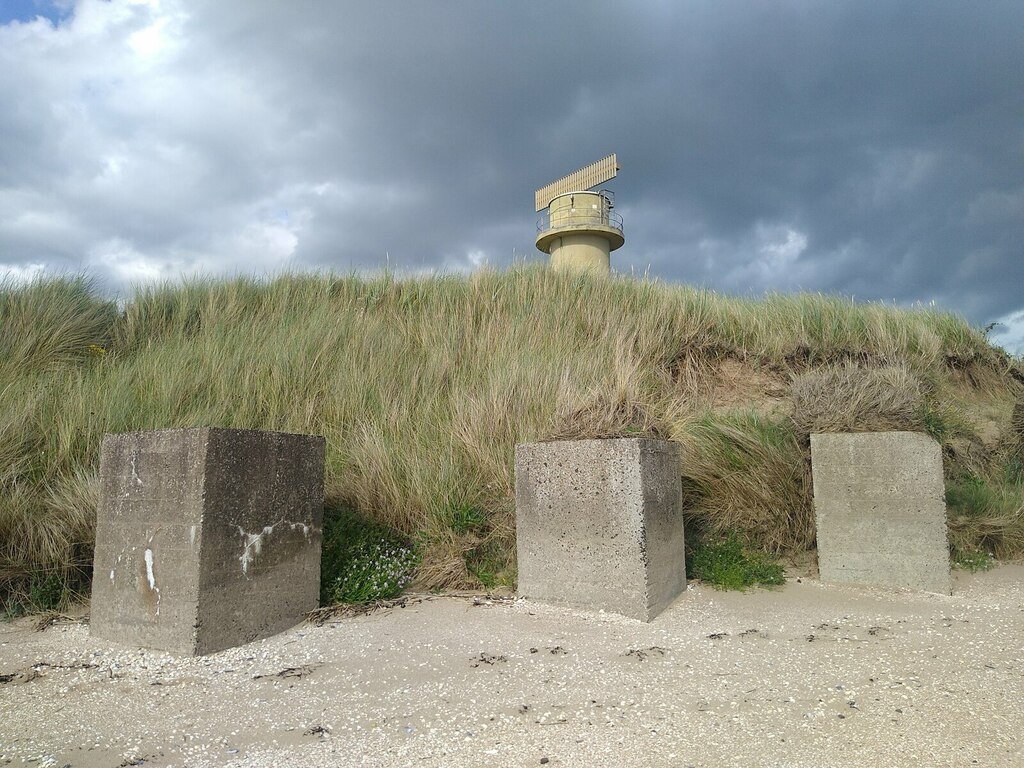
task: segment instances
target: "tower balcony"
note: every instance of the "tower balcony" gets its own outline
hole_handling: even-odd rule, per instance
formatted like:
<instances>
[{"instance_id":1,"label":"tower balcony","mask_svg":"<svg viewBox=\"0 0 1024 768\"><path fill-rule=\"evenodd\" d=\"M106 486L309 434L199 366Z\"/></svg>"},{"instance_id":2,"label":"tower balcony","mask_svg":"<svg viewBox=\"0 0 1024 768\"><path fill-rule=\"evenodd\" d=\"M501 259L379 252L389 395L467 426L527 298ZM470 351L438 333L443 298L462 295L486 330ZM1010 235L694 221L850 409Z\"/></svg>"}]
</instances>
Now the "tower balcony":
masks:
<instances>
[{"instance_id":1,"label":"tower balcony","mask_svg":"<svg viewBox=\"0 0 1024 768\"><path fill-rule=\"evenodd\" d=\"M618 249L624 244L623 221L621 215L614 211L614 199L612 193L605 189L598 192L578 191L561 194L551 200L548 207L537 223L536 247L543 252L550 253L566 238L578 241L582 235L588 240L602 240L607 242L605 253Z\"/></svg>"}]
</instances>

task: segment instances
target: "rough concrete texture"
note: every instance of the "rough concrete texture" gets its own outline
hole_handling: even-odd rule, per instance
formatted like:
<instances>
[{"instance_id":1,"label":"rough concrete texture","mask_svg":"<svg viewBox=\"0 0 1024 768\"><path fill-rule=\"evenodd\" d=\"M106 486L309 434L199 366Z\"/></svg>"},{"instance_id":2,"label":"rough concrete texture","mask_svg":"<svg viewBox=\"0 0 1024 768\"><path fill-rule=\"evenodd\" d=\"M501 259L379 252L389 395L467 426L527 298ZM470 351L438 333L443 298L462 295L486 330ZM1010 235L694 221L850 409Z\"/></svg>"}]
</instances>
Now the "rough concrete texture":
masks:
<instances>
[{"instance_id":1,"label":"rough concrete texture","mask_svg":"<svg viewBox=\"0 0 1024 768\"><path fill-rule=\"evenodd\" d=\"M272 635L294 625L318 605L325 445L323 437L231 429L199 428L105 435L101 452L101 493L98 513L92 599L91 632L105 639L182 654L205 654Z\"/></svg>"},{"instance_id":2,"label":"rough concrete texture","mask_svg":"<svg viewBox=\"0 0 1024 768\"><path fill-rule=\"evenodd\" d=\"M884 432L852 434L812 434L811 439L812 466L819 566L822 581L906 588L950 594L951 582L941 450L937 442L924 434L909 432Z\"/></svg>"},{"instance_id":3,"label":"rough concrete texture","mask_svg":"<svg viewBox=\"0 0 1024 768\"><path fill-rule=\"evenodd\" d=\"M650 439L613 439L521 444L516 447L516 503L519 594L533 599L613 612L649 622L686 588L678 444Z\"/></svg>"}]
</instances>

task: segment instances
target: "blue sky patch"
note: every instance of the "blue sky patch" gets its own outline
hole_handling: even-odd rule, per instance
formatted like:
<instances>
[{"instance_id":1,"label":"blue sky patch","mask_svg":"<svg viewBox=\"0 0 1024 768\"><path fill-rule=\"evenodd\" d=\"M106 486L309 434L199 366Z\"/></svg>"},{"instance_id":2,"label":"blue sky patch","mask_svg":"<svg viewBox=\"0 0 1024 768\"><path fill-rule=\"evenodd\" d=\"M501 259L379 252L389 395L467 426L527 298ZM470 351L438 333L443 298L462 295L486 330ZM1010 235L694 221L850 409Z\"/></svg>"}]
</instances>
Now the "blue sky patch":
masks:
<instances>
[{"instance_id":1,"label":"blue sky patch","mask_svg":"<svg viewBox=\"0 0 1024 768\"><path fill-rule=\"evenodd\" d=\"M68 17L71 13L70 7L48 0L0 0L0 25L7 24L13 21L30 22L38 16L43 16L56 24Z\"/></svg>"}]
</instances>

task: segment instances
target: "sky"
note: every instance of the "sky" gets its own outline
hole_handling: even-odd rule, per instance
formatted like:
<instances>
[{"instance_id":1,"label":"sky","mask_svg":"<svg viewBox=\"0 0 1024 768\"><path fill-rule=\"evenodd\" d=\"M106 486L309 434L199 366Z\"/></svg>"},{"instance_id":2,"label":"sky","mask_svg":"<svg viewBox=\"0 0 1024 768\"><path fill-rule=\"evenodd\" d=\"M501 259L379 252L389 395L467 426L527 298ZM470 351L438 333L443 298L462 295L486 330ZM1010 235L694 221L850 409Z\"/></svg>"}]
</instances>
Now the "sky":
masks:
<instances>
[{"instance_id":1,"label":"sky","mask_svg":"<svg viewBox=\"0 0 1024 768\"><path fill-rule=\"evenodd\" d=\"M570 1L341 3L325 0L0 0L0 277L13 282L53 273L87 273L108 293L121 295L146 282L196 275L274 274L283 270L462 272L546 259L535 247L534 189L615 151L622 171L609 183L624 221L626 244L612 255L613 270L744 295L805 290L906 305L934 304L962 314L1013 353L1024 349L1024 3L897 0Z\"/></svg>"}]
</instances>

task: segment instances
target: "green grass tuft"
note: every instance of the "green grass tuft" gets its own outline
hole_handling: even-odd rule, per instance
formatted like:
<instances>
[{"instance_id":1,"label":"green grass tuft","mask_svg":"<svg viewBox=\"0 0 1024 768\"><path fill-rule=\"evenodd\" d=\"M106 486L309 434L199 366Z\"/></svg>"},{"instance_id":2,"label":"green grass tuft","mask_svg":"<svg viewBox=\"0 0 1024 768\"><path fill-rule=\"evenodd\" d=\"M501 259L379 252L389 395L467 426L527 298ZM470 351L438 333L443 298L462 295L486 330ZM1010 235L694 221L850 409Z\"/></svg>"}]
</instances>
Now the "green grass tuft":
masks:
<instances>
[{"instance_id":1,"label":"green grass tuft","mask_svg":"<svg viewBox=\"0 0 1024 768\"><path fill-rule=\"evenodd\" d=\"M698 544L687 559L688 577L699 579L717 588L725 590L744 590L752 586L777 586L785 583L784 569L774 557L764 552L754 551L744 547L737 534L733 531L720 541Z\"/></svg>"},{"instance_id":2,"label":"green grass tuft","mask_svg":"<svg viewBox=\"0 0 1024 768\"><path fill-rule=\"evenodd\" d=\"M489 519L485 510L480 507L467 503L463 503L454 506L450 511L450 525L453 532L460 535L483 530L488 524Z\"/></svg>"},{"instance_id":3,"label":"green grass tuft","mask_svg":"<svg viewBox=\"0 0 1024 768\"><path fill-rule=\"evenodd\" d=\"M10 596L3 608L3 614L6 619L12 619L22 615L58 610L74 600L81 593L65 582L62 574L54 572L43 574L34 574L28 579L26 592Z\"/></svg>"}]
</instances>

